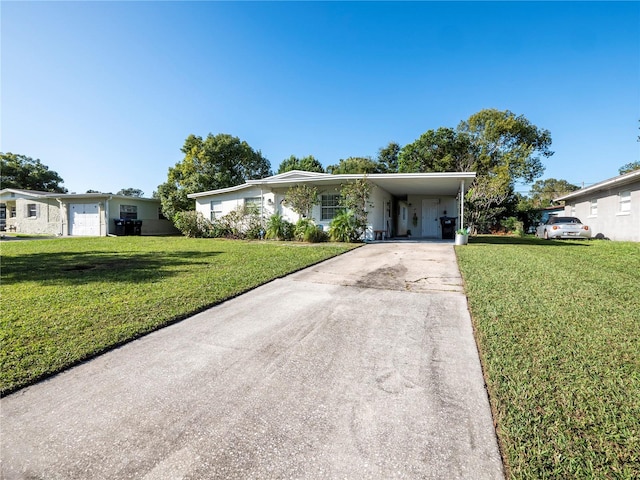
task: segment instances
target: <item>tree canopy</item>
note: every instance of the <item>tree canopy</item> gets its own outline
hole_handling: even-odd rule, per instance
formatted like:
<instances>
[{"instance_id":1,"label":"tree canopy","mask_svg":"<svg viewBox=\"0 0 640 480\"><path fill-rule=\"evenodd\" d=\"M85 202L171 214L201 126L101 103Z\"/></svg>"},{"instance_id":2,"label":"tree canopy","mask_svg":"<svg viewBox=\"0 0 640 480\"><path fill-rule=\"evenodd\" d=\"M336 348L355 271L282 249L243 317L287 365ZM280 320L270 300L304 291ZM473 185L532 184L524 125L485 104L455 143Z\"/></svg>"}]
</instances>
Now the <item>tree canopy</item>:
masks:
<instances>
[{"instance_id":1,"label":"tree canopy","mask_svg":"<svg viewBox=\"0 0 640 480\"><path fill-rule=\"evenodd\" d=\"M140 198L144 196L144 192L140 189L134 188L123 188L116 193L116 195L119 195L132 197L136 197Z\"/></svg>"},{"instance_id":2,"label":"tree canopy","mask_svg":"<svg viewBox=\"0 0 640 480\"><path fill-rule=\"evenodd\" d=\"M477 177L468 190L466 197L468 217L467 221L473 229L487 230L506 209L506 204L513 195L515 181L531 182L540 177L545 170L540 157L550 157L554 153L550 150L551 138L549 131L538 128L522 115L517 115L507 110L485 109L472 115L455 129L443 127L425 132L419 139L401 149L398 160L400 172L476 171Z\"/></svg>"},{"instance_id":3,"label":"tree canopy","mask_svg":"<svg viewBox=\"0 0 640 480\"><path fill-rule=\"evenodd\" d=\"M228 134L222 134L214 135L210 133L204 140L201 136L189 135L181 149L184 159L169 169L167 181L159 186L157 193L162 203L163 213L168 218L172 218L177 212L192 209L194 203L187 198L187 194L230 187L242 184L248 180L263 178L271 175L271 169L269 161L263 157L260 151L253 150L248 143Z\"/></svg>"},{"instance_id":4,"label":"tree canopy","mask_svg":"<svg viewBox=\"0 0 640 480\"><path fill-rule=\"evenodd\" d=\"M395 142L391 142L385 147L381 147L378 152L378 167L381 173L397 173L399 167L398 165L399 155L401 148L399 144Z\"/></svg>"},{"instance_id":5,"label":"tree canopy","mask_svg":"<svg viewBox=\"0 0 640 480\"><path fill-rule=\"evenodd\" d=\"M476 158L470 135L459 132L451 128L441 127L436 130L429 130L423 134L414 142L403 147L399 153L398 170L403 173L434 172L471 171L474 165Z\"/></svg>"},{"instance_id":6,"label":"tree canopy","mask_svg":"<svg viewBox=\"0 0 640 480\"><path fill-rule=\"evenodd\" d=\"M23 155L8 152L6 153L0 153L0 182L1 188L9 188L30 190L57 193L67 193L67 189L60 184L64 182L57 172L51 170L38 159L34 159Z\"/></svg>"},{"instance_id":7,"label":"tree canopy","mask_svg":"<svg viewBox=\"0 0 640 480\"><path fill-rule=\"evenodd\" d=\"M568 182L562 179L548 178L550 179L540 180L536 181L532 186L529 194L534 208L544 208L550 206L555 198L562 196L579 189L579 187Z\"/></svg>"},{"instance_id":8,"label":"tree canopy","mask_svg":"<svg viewBox=\"0 0 640 480\"><path fill-rule=\"evenodd\" d=\"M640 169L640 161L635 161L637 162L631 162L626 164L619 168L619 174L622 175Z\"/></svg>"},{"instance_id":9,"label":"tree canopy","mask_svg":"<svg viewBox=\"0 0 640 480\"><path fill-rule=\"evenodd\" d=\"M311 155L301 158L291 155L289 158L282 161L277 172L279 174L294 170L298 170L321 173L325 172L321 163Z\"/></svg>"},{"instance_id":10,"label":"tree canopy","mask_svg":"<svg viewBox=\"0 0 640 480\"><path fill-rule=\"evenodd\" d=\"M326 172L332 174L361 174L382 173L380 166L376 161L368 157L350 157L346 159L341 159L337 165L331 165L327 167Z\"/></svg>"}]
</instances>

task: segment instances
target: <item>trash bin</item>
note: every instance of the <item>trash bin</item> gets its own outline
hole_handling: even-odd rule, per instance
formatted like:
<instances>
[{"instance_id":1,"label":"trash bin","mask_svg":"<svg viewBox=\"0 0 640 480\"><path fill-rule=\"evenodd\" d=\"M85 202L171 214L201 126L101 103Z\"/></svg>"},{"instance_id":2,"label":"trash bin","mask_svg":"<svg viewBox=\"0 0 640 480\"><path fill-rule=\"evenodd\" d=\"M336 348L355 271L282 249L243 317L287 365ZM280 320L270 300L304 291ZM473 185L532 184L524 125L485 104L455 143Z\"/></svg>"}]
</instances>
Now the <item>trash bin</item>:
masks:
<instances>
[{"instance_id":1,"label":"trash bin","mask_svg":"<svg viewBox=\"0 0 640 480\"><path fill-rule=\"evenodd\" d=\"M442 231L442 239L455 239L455 231L456 221L457 217L442 216L440 219Z\"/></svg>"},{"instance_id":2,"label":"trash bin","mask_svg":"<svg viewBox=\"0 0 640 480\"><path fill-rule=\"evenodd\" d=\"M140 236L141 234L142 225L142 221L140 220L134 220L133 223L133 235L137 235Z\"/></svg>"},{"instance_id":3,"label":"trash bin","mask_svg":"<svg viewBox=\"0 0 640 480\"><path fill-rule=\"evenodd\" d=\"M130 219L125 219L124 222L124 227L125 235L130 236L130 235L134 235L134 221Z\"/></svg>"},{"instance_id":4,"label":"trash bin","mask_svg":"<svg viewBox=\"0 0 640 480\"><path fill-rule=\"evenodd\" d=\"M122 219L114 219L115 227L115 235L120 236L126 235L125 234L125 221Z\"/></svg>"}]
</instances>

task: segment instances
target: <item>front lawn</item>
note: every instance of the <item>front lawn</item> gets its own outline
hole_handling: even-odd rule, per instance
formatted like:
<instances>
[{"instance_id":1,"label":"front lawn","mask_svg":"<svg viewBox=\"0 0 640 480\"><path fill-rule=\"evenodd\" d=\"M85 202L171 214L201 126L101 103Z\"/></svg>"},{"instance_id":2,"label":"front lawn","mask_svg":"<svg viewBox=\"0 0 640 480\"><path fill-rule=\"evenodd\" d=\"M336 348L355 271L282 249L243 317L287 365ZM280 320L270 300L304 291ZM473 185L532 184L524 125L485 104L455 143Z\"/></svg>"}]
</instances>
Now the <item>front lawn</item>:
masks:
<instances>
[{"instance_id":1,"label":"front lawn","mask_svg":"<svg viewBox=\"0 0 640 480\"><path fill-rule=\"evenodd\" d=\"M276 278L344 252L357 246L346 244L303 244L288 242L252 242L174 237L118 237L114 238L70 238L2 241L1 248L2 255L0 292L2 301L0 316L0 391L4 394L148 332L192 314Z\"/></svg>"},{"instance_id":2,"label":"front lawn","mask_svg":"<svg viewBox=\"0 0 640 480\"><path fill-rule=\"evenodd\" d=\"M497 430L509 477L532 479L555 478L640 478L640 244L598 241L545 241L531 238L479 237L466 246L456 248L472 315Z\"/></svg>"}]
</instances>

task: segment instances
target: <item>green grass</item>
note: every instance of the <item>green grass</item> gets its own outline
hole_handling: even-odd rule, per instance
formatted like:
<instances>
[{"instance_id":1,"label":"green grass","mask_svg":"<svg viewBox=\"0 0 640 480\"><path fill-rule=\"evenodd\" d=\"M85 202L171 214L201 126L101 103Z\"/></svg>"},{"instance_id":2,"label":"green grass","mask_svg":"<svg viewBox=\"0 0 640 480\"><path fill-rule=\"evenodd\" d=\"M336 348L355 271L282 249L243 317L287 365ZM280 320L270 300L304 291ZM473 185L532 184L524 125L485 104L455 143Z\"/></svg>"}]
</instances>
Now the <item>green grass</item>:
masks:
<instances>
[{"instance_id":1,"label":"green grass","mask_svg":"<svg viewBox=\"0 0 640 480\"><path fill-rule=\"evenodd\" d=\"M1 242L0 290L2 305L0 316L0 392L5 394L52 374L106 350L180 319L276 278L344 252L356 246L345 244L300 244L289 242L251 242L173 237L119 237L115 238L68 238Z\"/></svg>"},{"instance_id":2,"label":"green grass","mask_svg":"<svg viewBox=\"0 0 640 480\"><path fill-rule=\"evenodd\" d=\"M528 479L561 478L640 478L640 243L593 241L544 241L532 238L479 237L456 251L464 280L499 439L509 478Z\"/></svg>"}]
</instances>

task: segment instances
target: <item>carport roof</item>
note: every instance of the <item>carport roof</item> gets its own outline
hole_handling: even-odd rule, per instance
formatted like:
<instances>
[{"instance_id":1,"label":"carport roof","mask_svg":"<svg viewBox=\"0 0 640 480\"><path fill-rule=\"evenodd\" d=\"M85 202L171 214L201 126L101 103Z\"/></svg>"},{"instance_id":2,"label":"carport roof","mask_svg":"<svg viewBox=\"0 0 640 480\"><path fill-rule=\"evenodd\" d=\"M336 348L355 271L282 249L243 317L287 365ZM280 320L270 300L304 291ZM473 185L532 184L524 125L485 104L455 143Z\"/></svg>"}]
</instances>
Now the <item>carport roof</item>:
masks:
<instances>
[{"instance_id":1,"label":"carport roof","mask_svg":"<svg viewBox=\"0 0 640 480\"><path fill-rule=\"evenodd\" d=\"M262 179L250 180L244 184L233 187L191 194L187 197L194 198L222 194L240 190L251 187L280 188L288 188L297 184L306 183L314 185L335 185L364 178L395 196L410 195L428 195L453 196L458 194L462 181L467 185L477 176L475 172L407 173L377 174L342 174L338 175L312 172L305 172L296 170Z\"/></svg>"}]
</instances>

